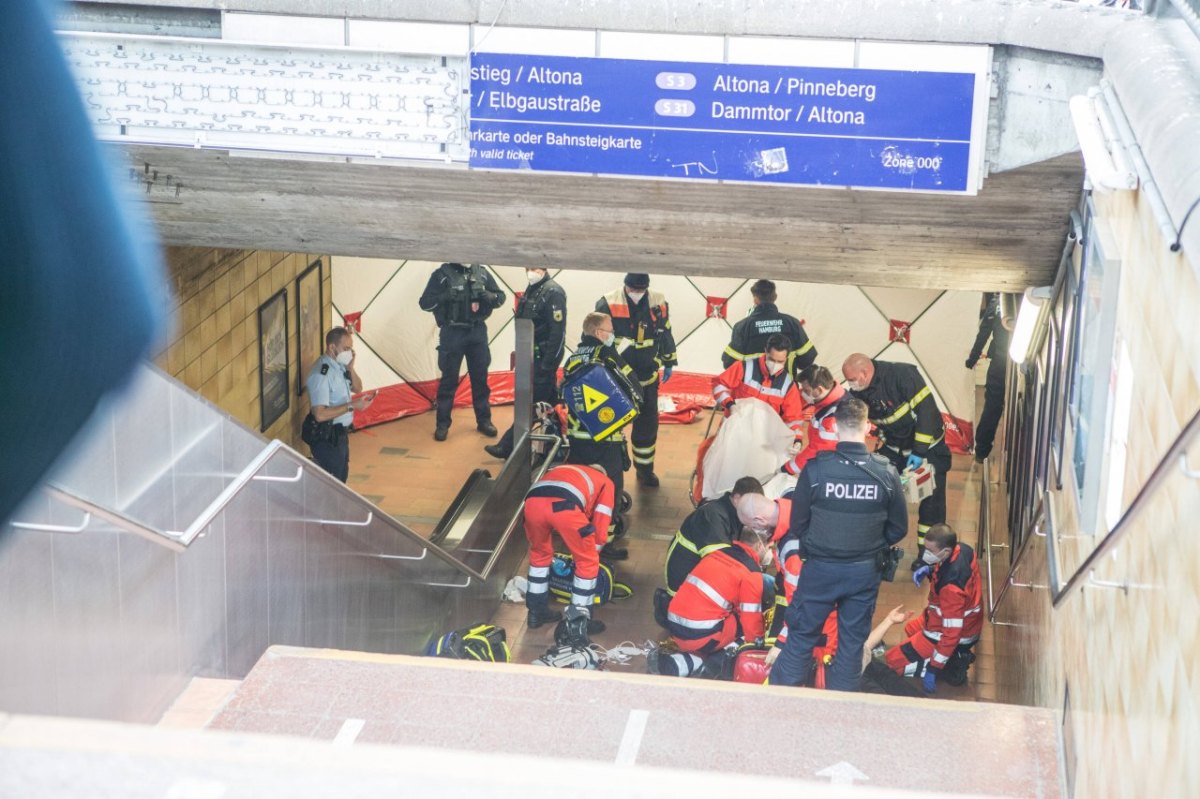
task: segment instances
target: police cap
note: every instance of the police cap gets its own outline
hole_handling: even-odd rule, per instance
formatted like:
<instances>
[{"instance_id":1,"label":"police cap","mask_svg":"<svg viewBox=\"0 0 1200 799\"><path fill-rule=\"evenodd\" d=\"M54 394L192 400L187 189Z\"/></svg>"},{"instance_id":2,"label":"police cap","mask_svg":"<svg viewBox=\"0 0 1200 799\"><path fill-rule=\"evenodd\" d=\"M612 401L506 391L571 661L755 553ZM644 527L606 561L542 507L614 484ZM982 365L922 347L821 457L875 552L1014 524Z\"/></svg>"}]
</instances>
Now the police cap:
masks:
<instances>
[{"instance_id":1,"label":"police cap","mask_svg":"<svg viewBox=\"0 0 1200 799\"><path fill-rule=\"evenodd\" d=\"M626 273L624 280L624 285L630 288L637 289L646 289L650 284L650 279L648 274L642 273Z\"/></svg>"}]
</instances>

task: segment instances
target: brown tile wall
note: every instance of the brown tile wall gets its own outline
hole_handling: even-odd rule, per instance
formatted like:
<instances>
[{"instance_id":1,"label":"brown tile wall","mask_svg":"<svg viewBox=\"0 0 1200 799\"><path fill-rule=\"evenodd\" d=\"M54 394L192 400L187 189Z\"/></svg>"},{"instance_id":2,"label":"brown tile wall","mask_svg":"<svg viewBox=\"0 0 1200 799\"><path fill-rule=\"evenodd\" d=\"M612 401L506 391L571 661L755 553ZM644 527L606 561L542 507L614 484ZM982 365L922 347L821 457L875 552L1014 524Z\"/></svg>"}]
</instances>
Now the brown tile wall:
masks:
<instances>
[{"instance_id":1,"label":"brown tile wall","mask_svg":"<svg viewBox=\"0 0 1200 799\"><path fill-rule=\"evenodd\" d=\"M1040 588L1012 590L1000 617L1019 626L997 628L996 649L1016 655L1001 661L1019 673L1001 684L1011 686L1001 700L1042 705L1062 711L1066 686L1070 690L1071 714L1064 727L1075 776L1075 796L1200 796L1200 618L1200 483L1175 468L1112 555L1101 560L1096 579L1128 583L1128 591L1086 585L1053 611L1047 598L1047 554L1041 538L1033 540L1017 580ZM1122 258L1117 332L1127 342L1135 373L1130 442L1123 494L1126 508L1200 404L1200 254L1170 254L1144 198L1126 191L1096 197L1097 215L1107 220ZM1099 542L1101 535L1079 529L1073 474L1067 467L1062 491L1052 495L1060 534L1060 572L1065 582ZM1193 469L1200 464L1200 445L1192 446ZM997 565L997 580L1002 580L1004 565Z\"/></svg>"},{"instance_id":2,"label":"brown tile wall","mask_svg":"<svg viewBox=\"0 0 1200 799\"><path fill-rule=\"evenodd\" d=\"M293 386L289 409L262 434L295 445L299 443L299 426L309 407L306 399L295 395L297 369L311 366L298 364L296 325L297 314L296 277L321 255L228 249L169 247L165 253L176 306L172 341L156 358L157 365L256 432L261 425L257 312L260 305L282 288L287 287L288 316L289 378ZM330 259L323 256L323 331L331 325Z\"/></svg>"}]
</instances>

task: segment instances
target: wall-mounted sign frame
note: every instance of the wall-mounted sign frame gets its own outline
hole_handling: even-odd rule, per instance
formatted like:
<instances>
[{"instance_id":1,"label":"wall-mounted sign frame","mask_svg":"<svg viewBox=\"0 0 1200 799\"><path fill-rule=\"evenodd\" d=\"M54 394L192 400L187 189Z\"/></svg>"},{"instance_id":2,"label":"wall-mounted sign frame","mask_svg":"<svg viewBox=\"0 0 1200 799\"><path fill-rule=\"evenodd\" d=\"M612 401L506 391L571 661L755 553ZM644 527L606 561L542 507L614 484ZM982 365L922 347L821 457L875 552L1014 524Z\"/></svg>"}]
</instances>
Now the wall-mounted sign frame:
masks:
<instances>
[{"instance_id":1,"label":"wall-mounted sign frame","mask_svg":"<svg viewBox=\"0 0 1200 799\"><path fill-rule=\"evenodd\" d=\"M306 387L306 375L318 358L322 355L324 348L323 313L323 274L322 259L317 259L304 270L295 280L297 301L297 342L298 358L297 383L296 394L302 396Z\"/></svg>"},{"instance_id":2,"label":"wall-mounted sign frame","mask_svg":"<svg viewBox=\"0 0 1200 799\"><path fill-rule=\"evenodd\" d=\"M260 397L261 415L261 431L265 431L290 408L291 388L289 370L288 326L287 313L287 288L285 287L267 300L258 308Z\"/></svg>"}]
</instances>

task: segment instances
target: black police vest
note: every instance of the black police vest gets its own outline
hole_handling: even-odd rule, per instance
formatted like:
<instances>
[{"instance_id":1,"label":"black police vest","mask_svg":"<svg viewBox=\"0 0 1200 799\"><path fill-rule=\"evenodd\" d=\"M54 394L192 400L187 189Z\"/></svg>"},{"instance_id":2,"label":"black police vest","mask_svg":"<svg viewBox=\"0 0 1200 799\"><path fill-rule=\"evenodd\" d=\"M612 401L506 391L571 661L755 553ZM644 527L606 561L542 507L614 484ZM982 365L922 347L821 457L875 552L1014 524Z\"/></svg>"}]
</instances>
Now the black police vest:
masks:
<instances>
[{"instance_id":1,"label":"black police vest","mask_svg":"<svg viewBox=\"0 0 1200 799\"><path fill-rule=\"evenodd\" d=\"M466 271L446 263L439 268L445 280L442 297L435 316L440 315L439 325L464 326L469 327L482 322L488 316L481 311L486 307L490 313L487 297L472 289L472 283L477 286L485 286L485 277L483 269L480 265L472 264ZM471 305L474 301L480 304L480 311L471 311Z\"/></svg>"},{"instance_id":2,"label":"black police vest","mask_svg":"<svg viewBox=\"0 0 1200 799\"><path fill-rule=\"evenodd\" d=\"M868 559L888 546L884 534L893 487L885 460L876 455L867 455L865 462L858 462L837 451L826 451L818 454L806 468L809 481L811 516L807 535L802 542L802 556L821 560L856 561Z\"/></svg>"}]
</instances>

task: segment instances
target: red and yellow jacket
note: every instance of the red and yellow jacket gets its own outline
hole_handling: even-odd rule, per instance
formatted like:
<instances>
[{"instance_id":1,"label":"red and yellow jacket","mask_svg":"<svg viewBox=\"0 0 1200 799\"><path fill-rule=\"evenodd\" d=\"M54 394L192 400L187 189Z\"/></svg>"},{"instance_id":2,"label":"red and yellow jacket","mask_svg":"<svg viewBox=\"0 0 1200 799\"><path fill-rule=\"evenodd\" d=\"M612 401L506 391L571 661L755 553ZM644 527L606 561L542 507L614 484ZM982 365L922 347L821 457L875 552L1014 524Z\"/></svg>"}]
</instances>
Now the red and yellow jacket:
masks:
<instances>
[{"instance_id":1,"label":"red and yellow jacket","mask_svg":"<svg viewBox=\"0 0 1200 799\"><path fill-rule=\"evenodd\" d=\"M803 468L818 452L835 450L837 442L837 428L834 416L840 402L846 395L846 390L841 384L836 384L826 397L806 409L813 414L809 424L806 446L784 465L786 470L791 475L799 475Z\"/></svg>"},{"instance_id":2,"label":"red and yellow jacket","mask_svg":"<svg viewBox=\"0 0 1200 799\"><path fill-rule=\"evenodd\" d=\"M713 392L717 405L722 406L731 400L753 398L767 402L798 435L803 426L804 404L797 387L785 368L778 375L771 375L766 368L766 355L755 357L749 357L735 363L714 379Z\"/></svg>"},{"instance_id":3,"label":"red and yellow jacket","mask_svg":"<svg viewBox=\"0 0 1200 799\"><path fill-rule=\"evenodd\" d=\"M706 638L720 633L728 616L736 615L744 639L749 640L765 637L763 613L763 580L761 567L751 548L741 542L734 543L705 555L684 581L668 606L668 627L673 636L686 640Z\"/></svg>"}]
</instances>

